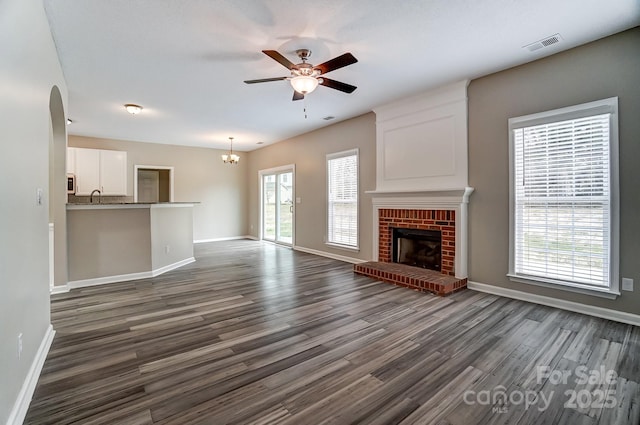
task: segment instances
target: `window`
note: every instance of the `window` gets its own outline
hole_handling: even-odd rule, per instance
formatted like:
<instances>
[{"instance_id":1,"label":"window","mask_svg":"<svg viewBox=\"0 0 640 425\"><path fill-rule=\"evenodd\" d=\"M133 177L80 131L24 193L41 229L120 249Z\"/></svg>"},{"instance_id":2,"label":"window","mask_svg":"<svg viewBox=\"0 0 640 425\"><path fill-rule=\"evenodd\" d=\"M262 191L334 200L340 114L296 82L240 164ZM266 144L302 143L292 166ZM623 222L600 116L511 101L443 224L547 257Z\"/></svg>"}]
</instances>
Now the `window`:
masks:
<instances>
[{"instance_id":1,"label":"window","mask_svg":"<svg viewBox=\"0 0 640 425\"><path fill-rule=\"evenodd\" d=\"M545 285L561 285L569 290L605 296L618 294L618 271L617 244L618 236L617 157L617 97L509 120L511 173L510 177L511 229L509 275L513 280Z\"/></svg>"},{"instance_id":2,"label":"window","mask_svg":"<svg viewBox=\"0 0 640 425\"><path fill-rule=\"evenodd\" d=\"M327 243L348 248L358 249L358 149L327 155L328 217L328 226Z\"/></svg>"}]
</instances>

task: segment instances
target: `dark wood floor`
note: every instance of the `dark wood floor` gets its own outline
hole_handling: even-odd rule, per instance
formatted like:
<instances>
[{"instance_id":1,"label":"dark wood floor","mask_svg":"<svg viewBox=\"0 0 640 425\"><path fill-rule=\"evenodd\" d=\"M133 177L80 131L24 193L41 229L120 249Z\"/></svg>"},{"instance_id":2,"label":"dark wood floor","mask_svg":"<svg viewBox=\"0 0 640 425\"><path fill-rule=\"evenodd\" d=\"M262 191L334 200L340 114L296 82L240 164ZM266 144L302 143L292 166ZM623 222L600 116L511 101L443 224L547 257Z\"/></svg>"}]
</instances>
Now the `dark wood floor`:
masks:
<instances>
[{"instance_id":1,"label":"dark wood floor","mask_svg":"<svg viewBox=\"0 0 640 425\"><path fill-rule=\"evenodd\" d=\"M52 297L52 319L56 333L25 422L31 424L287 424L637 424L640 416L640 328L468 290L443 298L397 287L352 274L352 265L253 241L236 241L197 245L197 263L152 279L76 290ZM594 377L591 382L579 383L583 370L613 370L620 376L614 381ZM550 380L537 372L546 365L553 373ZM564 382L556 377L571 372Z\"/></svg>"}]
</instances>

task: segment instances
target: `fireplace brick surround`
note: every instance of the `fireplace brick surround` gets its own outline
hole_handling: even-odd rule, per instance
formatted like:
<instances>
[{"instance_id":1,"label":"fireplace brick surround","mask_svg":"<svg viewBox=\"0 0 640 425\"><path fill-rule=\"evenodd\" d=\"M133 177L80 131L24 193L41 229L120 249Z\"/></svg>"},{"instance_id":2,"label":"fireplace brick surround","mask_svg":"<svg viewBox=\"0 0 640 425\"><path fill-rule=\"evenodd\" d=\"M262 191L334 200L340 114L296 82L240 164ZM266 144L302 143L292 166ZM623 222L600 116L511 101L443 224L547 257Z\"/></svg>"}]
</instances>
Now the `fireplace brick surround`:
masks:
<instances>
[{"instance_id":1,"label":"fireplace brick surround","mask_svg":"<svg viewBox=\"0 0 640 425\"><path fill-rule=\"evenodd\" d=\"M442 240L442 254L441 273L447 275L454 276L455 242L455 211L447 210L392 209L379 209L379 245L378 262L392 262L392 241L393 228L405 228L427 230L437 230L441 232Z\"/></svg>"}]
</instances>

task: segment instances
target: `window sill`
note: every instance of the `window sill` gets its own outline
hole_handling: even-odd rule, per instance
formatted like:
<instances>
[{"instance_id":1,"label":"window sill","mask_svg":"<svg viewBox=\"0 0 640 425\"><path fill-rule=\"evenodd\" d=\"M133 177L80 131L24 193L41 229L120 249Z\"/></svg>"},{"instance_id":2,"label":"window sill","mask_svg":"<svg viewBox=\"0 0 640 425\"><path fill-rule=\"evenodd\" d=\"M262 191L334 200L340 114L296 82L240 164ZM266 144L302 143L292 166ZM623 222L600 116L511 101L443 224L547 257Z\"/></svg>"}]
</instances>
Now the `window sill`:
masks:
<instances>
[{"instance_id":1,"label":"window sill","mask_svg":"<svg viewBox=\"0 0 640 425\"><path fill-rule=\"evenodd\" d=\"M527 276L512 274L507 274L507 275L511 281L521 283L527 284L560 290L577 293L609 299L615 299L620 296L620 292L609 288L596 288L591 286L559 281L531 276Z\"/></svg>"},{"instance_id":2,"label":"window sill","mask_svg":"<svg viewBox=\"0 0 640 425\"><path fill-rule=\"evenodd\" d=\"M348 251L355 252L360 252L359 247L355 247L346 245L334 244L336 243L325 242L325 246L326 245L332 248Z\"/></svg>"}]
</instances>

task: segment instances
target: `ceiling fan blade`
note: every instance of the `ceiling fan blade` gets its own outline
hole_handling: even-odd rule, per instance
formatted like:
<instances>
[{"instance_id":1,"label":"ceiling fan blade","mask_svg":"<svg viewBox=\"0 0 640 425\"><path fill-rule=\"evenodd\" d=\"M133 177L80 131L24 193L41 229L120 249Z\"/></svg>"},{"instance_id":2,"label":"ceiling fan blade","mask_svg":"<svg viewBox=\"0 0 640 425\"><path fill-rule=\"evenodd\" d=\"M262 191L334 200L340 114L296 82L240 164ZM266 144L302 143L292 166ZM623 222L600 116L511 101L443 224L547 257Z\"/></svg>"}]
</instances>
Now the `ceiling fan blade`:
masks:
<instances>
[{"instance_id":1,"label":"ceiling fan blade","mask_svg":"<svg viewBox=\"0 0 640 425\"><path fill-rule=\"evenodd\" d=\"M320 84L327 87L341 91L347 93L352 93L357 87L349 84L334 80L329 79L322 76Z\"/></svg>"},{"instance_id":2,"label":"ceiling fan blade","mask_svg":"<svg viewBox=\"0 0 640 425\"><path fill-rule=\"evenodd\" d=\"M292 101L295 101L304 99L304 94L302 94L294 90L294 92L293 96Z\"/></svg>"},{"instance_id":3,"label":"ceiling fan blade","mask_svg":"<svg viewBox=\"0 0 640 425\"><path fill-rule=\"evenodd\" d=\"M346 53L314 67L314 69L319 69L323 75L327 73L335 70L352 64L359 61L350 53Z\"/></svg>"},{"instance_id":4,"label":"ceiling fan blade","mask_svg":"<svg viewBox=\"0 0 640 425\"><path fill-rule=\"evenodd\" d=\"M275 60L285 67L290 70L296 68L295 64L294 64L281 54L278 52L274 50L263 50L262 52L271 58Z\"/></svg>"},{"instance_id":5,"label":"ceiling fan blade","mask_svg":"<svg viewBox=\"0 0 640 425\"><path fill-rule=\"evenodd\" d=\"M289 77L276 77L274 78L259 79L253 80L245 80L244 82L247 84L263 83L266 82L279 81L287 79Z\"/></svg>"}]
</instances>

